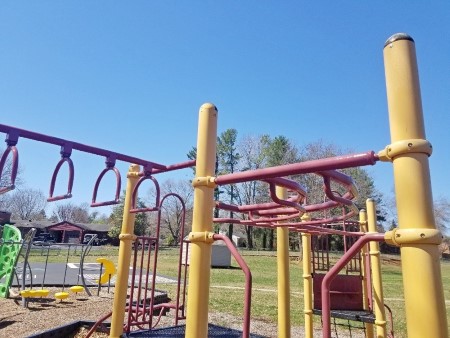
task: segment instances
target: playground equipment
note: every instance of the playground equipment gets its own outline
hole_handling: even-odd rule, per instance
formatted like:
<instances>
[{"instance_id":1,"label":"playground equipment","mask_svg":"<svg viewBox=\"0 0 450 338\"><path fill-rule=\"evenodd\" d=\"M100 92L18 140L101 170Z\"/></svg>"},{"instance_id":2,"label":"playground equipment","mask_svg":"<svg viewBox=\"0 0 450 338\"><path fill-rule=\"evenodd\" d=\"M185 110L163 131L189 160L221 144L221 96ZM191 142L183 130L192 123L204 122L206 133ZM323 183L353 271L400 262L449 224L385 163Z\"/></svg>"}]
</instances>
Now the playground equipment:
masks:
<instances>
[{"instance_id":1,"label":"playground equipment","mask_svg":"<svg viewBox=\"0 0 450 338\"><path fill-rule=\"evenodd\" d=\"M90 240L87 244L47 243L38 247L32 246L34 235L37 230L33 228L27 233L22 241L20 252L15 269L14 267L16 279L12 284L13 287L17 286L22 297L22 305L27 308L30 299L48 297L49 291L45 286L53 286L62 285L65 289L68 269L67 262L71 253L80 256L76 277L76 283L72 272L69 276L70 291L74 292L76 295L84 290L90 296L92 295L89 289L89 287L94 285L92 280L86 280L84 262L91 249L95 237ZM65 254L66 260L66 264L54 263L49 263L49 259L51 255L60 255L65 248L67 250ZM36 255L45 256L45 263L36 263L30 264L29 258ZM57 293L55 299L68 298L69 295ZM40 289L36 289L37 285L40 285ZM50 271L50 278L47 276ZM79 285L81 280L82 285ZM62 266L63 270L60 271Z\"/></svg>"},{"instance_id":2,"label":"playground equipment","mask_svg":"<svg viewBox=\"0 0 450 338\"><path fill-rule=\"evenodd\" d=\"M100 318L100 322L111 316L110 337L120 337L124 331L130 337L146 336L144 331L131 332L131 326L153 330L153 313L154 309L171 308L176 311L175 326L157 331L162 334L173 333L191 338L218 337L217 327L208 324L208 313L211 259L211 244L219 237L211 231L213 222L230 222L277 229L279 337L290 337L289 263L287 241L289 231L301 232L304 244L303 249L304 257L309 257L312 249L312 237L331 234L345 237L346 252L332 264L328 264L330 257L315 249L316 254L328 261L326 265L316 258L304 265L305 305L305 334L312 338L312 314L320 310L323 337L331 337L331 318L343 310L371 312L376 321L364 324L368 335L376 333L378 337L387 337L379 264L376 243L383 241L400 247L408 337L448 337L446 313L438 250L442 235L436 228L433 213L428 158L431 154L431 146L425 137L413 38L405 34L396 34L386 41L384 51L386 82L391 133L391 144L377 153L372 151L216 176L215 169L218 109L212 104L204 104L199 112L196 171L194 181L194 202L192 232L188 236L191 248L187 309L184 313L184 293L178 292L176 304L156 304L155 287L155 275L157 263L159 228L154 237L138 238L134 235L134 218L136 212L160 212L159 191L155 175L159 173L194 166L193 161L167 166L88 146L11 127L0 125L0 131L7 133L7 148L0 161L1 174L7 155L12 154L12 172L9 185L0 189L1 193L13 189L18 166L18 153L16 145L20 136L61 146L62 157L53 174L49 201L70 197L73 183L74 166L70 158L72 150L83 151L106 157L107 166L95 183L92 206L108 205L116 202L117 198L107 202L95 202L99 183L106 171L112 170L120 177L114 166L117 159L131 163L128 175L118 260L116 287L112 313ZM357 191L351 178L337 170L354 167L373 165L380 161L393 162L399 228L384 234L375 232L375 216L373 203L368 201L366 213L355 208L354 201ZM271 202L246 205L228 205L214 200L214 187L251 181L261 181L268 185ZM127 301L128 271L132 261L132 243L137 240L155 244L154 257L141 257L138 269L137 244L134 250L133 265L139 278L137 295ZM307 191L289 177L313 173L322 178L327 199L321 203L307 204ZM152 180L158 192L154 206L141 209L136 208L137 191L143 180ZM247 277L246 286L245 313L242 332L229 332L229 337L239 336L250 337L251 273L242 265ZM53 189L58 171L65 162L69 168L69 182L66 195L53 196ZM243 219L213 218L214 207L246 215ZM310 216L315 213L336 208L344 210L341 215L318 219ZM341 289L339 271L351 272L351 289ZM340 309L334 298L340 291L352 301L345 305L349 309ZM145 261L148 267L152 261L153 271L152 281L148 283L148 274L141 273ZM417 278L416 266L420 266L427 278ZM187 325L178 325L177 321L185 317ZM350 223L359 213L361 219L356 223ZM181 287L180 264L178 279L178 291ZM145 285L144 298L140 295L141 285ZM323 268L329 269L320 277L319 270ZM151 290L147 307L147 287ZM349 231L347 225L360 228ZM245 264L235 252L238 261Z\"/></svg>"},{"instance_id":3,"label":"playground equipment","mask_svg":"<svg viewBox=\"0 0 450 338\"><path fill-rule=\"evenodd\" d=\"M116 273L116 269L114 263L111 261L103 257L101 257L96 259L97 262L101 264L101 275L99 280L98 281L99 284L105 284L109 282L110 282L112 276ZM103 269L104 267L104 271L103 273Z\"/></svg>"},{"instance_id":4,"label":"playground equipment","mask_svg":"<svg viewBox=\"0 0 450 338\"><path fill-rule=\"evenodd\" d=\"M181 263L183 255L183 249L181 242L184 237L185 219L186 210L183 199L175 193L170 193L160 198L160 190L158 182L154 178L150 178L156 188L156 198L155 205L150 208L146 207L141 209L135 208L135 200L136 194L127 193L125 201L125 207L130 206L133 211L130 215L141 212L150 210L157 213L155 236L134 236L133 243L128 243L132 257L128 256L132 264L131 283L128 279L128 275L121 274L121 269L126 271L130 265L121 265L120 255L124 253L119 250L118 278L116 282L115 303L122 304L127 315L125 322L118 330L123 330L129 335L132 328L147 329L154 329L160 320L161 316L171 309L175 311L174 321L176 326L180 320L185 319L185 298L187 265L183 269L180 263L178 267L177 285L175 298L175 302L171 302L166 293L156 289L156 284L159 243L159 236L161 224L161 209L167 198L174 198L181 204L180 248L178 255ZM132 188L140 187L135 176L129 175L127 187L127 192L132 192ZM99 325L115 313L111 312L98 320L88 333L87 338L91 335ZM133 227L135 222L124 222L122 234L125 226ZM137 166L130 166L130 172L137 172ZM140 179L140 184L149 177L144 177ZM131 284L128 297L127 292L129 282ZM129 233L133 233L133 229L128 228Z\"/></svg>"},{"instance_id":5,"label":"playground equipment","mask_svg":"<svg viewBox=\"0 0 450 338\"><path fill-rule=\"evenodd\" d=\"M9 294L9 289L14 276L15 268L18 259L22 244L22 237L20 231L15 227L11 225L5 224L2 230L2 235L0 245L0 297L6 298Z\"/></svg>"},{"instance_id":6,"label":"playground equipment","mask_svg":"<svg viewBox=\"0 0 450 338\"><path fill-rule=\"evenodd\" d=\"M68 250L67 249L66 262L64 272L63 282L62 287L62 291L55 293L55 298L61 301L68 298L69 297L69 293L65 291L65 287L67 274L67 270L68 266L70 251L70 246Z\"/></svg>"}]
</instances>

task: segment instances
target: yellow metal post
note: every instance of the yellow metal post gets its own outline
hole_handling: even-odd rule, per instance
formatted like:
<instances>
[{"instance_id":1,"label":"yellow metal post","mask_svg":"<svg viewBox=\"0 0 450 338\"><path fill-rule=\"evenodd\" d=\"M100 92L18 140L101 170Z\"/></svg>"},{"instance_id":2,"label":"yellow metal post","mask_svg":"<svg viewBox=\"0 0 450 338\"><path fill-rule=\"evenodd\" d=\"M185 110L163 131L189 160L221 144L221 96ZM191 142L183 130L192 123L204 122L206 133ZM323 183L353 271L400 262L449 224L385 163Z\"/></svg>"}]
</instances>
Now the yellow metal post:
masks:
<instances>
[{"instance_id":1,"label":"yellow metal post","mask_svg":"<svg viewBox=\"0 0 450 338\"><path fill-rule=\"evenodd\" d=\"M405 34L396 34L387 40L384 49L385 70L391 139L392 144L380 153L380 159L393 161L394 178L399 228L386 234L386 240L400 246L402 261L402 268L408 337L432 337L447 338L448 333L445 304L439 258L438 246L441 240L440 232L436 228L433 212L433 205L428 158L431 153L431 147L426 140L421 101L415 48L413 39Z\"/></svg>"},{"instance_id":2,"label":"yellow metal post","mask_svg":"<svg viewBox=\"0 0 450 338\"><path fill-rule=\"evenodd\" d=\"M369 310L369 298L370 290L368 290L369 283L367 279L371 277L367 275L367 269L369 268L366 263L367 263L368 251L368 247L366 244L361 251L362 254L361 267L363 279L363 289L364 293L363 300L363 307L365 310ZM368 232L367 221L367 215L366 210L362 209L359 214L359 220L360 228L361 232ZM366 330L365 335L368 338L373 338L373 323L365 323Z\"/></svg>"},{"instance_id":3,"label":"yellow metal post","mask_svg":"<svg viewBox=\"0 0 450 338\"><path fill-rule=\"evenodd\" d=\"M285 227L277 227L277 259L278 281L278 338L289 338L291 333L290 330L290 282L289 259L289 230ZM287 189L282 187L276 187L276 193L278 198L283 199L287 199Z\"/></svg>"},{"instance_id":4,"label":"yellow metal post","mask_svg":"<svg viewBox=\"0 0 450 338\"><path fill-rule=\"evenodd\" d=\"M210 285L211 251L211 243L209 233L212 233L213 212L214 206L214 185L213 180L215 169L217 134L217 108L210 103L202 104L199 113L196 170L196 177L193 182L194 188L194 199L192 233L196 239L190 245L190 259L186 330L186 337L191 338L206 338L208 334L208 308ZM204 233L203 240L198 239L200 233Z\"/></svg>"},{"instance_id":5,"label":"yellow metal post","mask_svg":"<svg viewBox=\"0 0 450 338\"><path fill-rule=\"evenodd\" d=\"M130 213L129 211L132 205L132 193L136 185L139 178L138 174L140 169L139 165L131 164L127 176L127 182L121 231L119 236L120 242L118 257L117 275L115 285L115 289L111 322L110 338L118 338L122 336L124 322L126 301L128 286L129 271L131 258L131 252L132 242L136 237L134 234L134 230L135 214Z\"/></svg>"},{"instance_id":6,"label":"yellow metal post","mask_svg":"<svg viewBox=\"0 0 450 338\"><path fill-rule=\"evenodd\" d=\"M379 246L378 242L371 242L369 243L372 274L373 297L374 303L374 307L376 331L376 338L383 338L387 336L386 323L386 318L384 304L384 298L382 284L381 266ZM367 199L366 203L367 211L367 223L369 232L377 232L376 219L376 212L375 201L371 199Z\"/></svg>"},{"instance_id":7,"label":"yellow metal post","mask_svg":"<svg viewBox=\"0 0 450 338\"><path fill-rule=\"evenodd\" d=\"M311 234L307 233L302 233L302 252L303 274L304 303L305 337L308 338L313 338L313 291L312 280L311 257ZM310 220L310 216L305 213L301 219L305 222Z\"/></svg>"}]
</instances>

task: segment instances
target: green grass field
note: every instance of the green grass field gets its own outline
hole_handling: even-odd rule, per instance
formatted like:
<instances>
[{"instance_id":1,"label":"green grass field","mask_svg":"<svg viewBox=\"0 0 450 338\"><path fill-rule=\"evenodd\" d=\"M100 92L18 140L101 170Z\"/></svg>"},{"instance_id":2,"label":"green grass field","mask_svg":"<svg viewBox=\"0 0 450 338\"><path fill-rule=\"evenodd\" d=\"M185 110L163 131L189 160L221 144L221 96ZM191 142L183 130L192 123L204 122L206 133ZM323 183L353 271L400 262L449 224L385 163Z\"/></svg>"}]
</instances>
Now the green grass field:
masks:
<instances>
[{"instance_id":1,"label":"green grass field","mask_svg":"<svg viewBox=\"0 0 450 338\"><path fill-rule=\"evenodd\" d=\"M276 257L272 254L266 254L256 255L252 252L245 251L241 252L252 272L253 281L252 296L252 318L268 321L273 323L277 323L277 270ZM244 274L238 267L237 263L232 258L232 269L212 269L211 276L210 310L215 311L225 312L241 317L243 313L244 285ZM406 337L406 328L401 267L398 263L382 265L383 288L386 304L392 309L395 335L399 337ZM301 262L297 259L291 259L290 265L291 311L291 325L304 326L303 311L303 287ZM173 268L165 270L176 263L174 254L169 250L162 252L159 259L161 271L169 275L175 272ZM450 301L450 262L441 262L441 269L445 298ZM450 324L450 313L449 305L447 302L447 320ZM320 326L320 318L316 317L314 326ZM418 270L418 279L420 273Z\"/></svg>"},{"instance_id":2,"label":"green grass field","mask_svg":"<svg viewBox=\"0 0 450 338\"><path fill-rule=\"evenodd\" d=\"M277 270L276 257L271 252L257 253L250 251L241 252L252 273L253 280L251 313L253 318L273 323L277 323ZM232 268L212 268L211 273L210 310L228 313L241 318L243 314L244 284L244 275L232 257ZM385 303L392 309L395 335L397 337L406 337L406 328L401 267L396 259L394 263L384 264L382 268L383 286L385 299ZM298 257L291 257L290 265L291 311L291 325L296 326L303 326L304 322L303 315L303 290L301 262ZM158 274L175 278L177 274L179 248L161 248L158 259ZM106 246L94 250L87 258L87 262L95 262L95 259L101 256L106 257L116 263L118 248ZM441 268L445 298L450 301L450 262L442 261ZM167 292L174 300L175 284L163 284L156 287ZM49 261L65 261L67 252L62 249L59 254L50 255ZM41 252L37 250L31 254L31 260L42 260ZM79 260L79 251L69 255L71 262ZM446 302L447 320L450 324L449 302ZM320 327L320 318L315 315L315 326ZM420 273L418 268L418 278L425 278Z\"/></svg>"}]
</instances>

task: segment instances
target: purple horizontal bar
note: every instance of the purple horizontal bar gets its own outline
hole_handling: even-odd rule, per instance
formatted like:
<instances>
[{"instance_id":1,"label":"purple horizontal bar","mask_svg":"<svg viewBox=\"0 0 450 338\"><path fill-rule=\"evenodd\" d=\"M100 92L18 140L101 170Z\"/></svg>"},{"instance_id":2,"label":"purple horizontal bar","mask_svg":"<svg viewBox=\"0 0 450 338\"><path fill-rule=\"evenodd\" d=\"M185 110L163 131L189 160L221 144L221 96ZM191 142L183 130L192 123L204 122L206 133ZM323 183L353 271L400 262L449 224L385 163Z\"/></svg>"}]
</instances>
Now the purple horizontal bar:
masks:
<instances>
[{"instance_id":1,"label":"purple horizontal bar","mask_svg":"<svg viewBox=\"0 0 450 338\"><path fill-rule=\"evenodd\" d=\"M188 161L175 164L164 166L164 169L153 169L151 172L151 174L156 174L164 172L172 171L192 167L196 165L196 160L192 160Z\"/></svg>"},{"instance_id":2,"label":"purple horizontal bar","mask_svg":"<svg viewBox=\"0 0 450 338\"><path fill-rule=\"evenodd\" d=\"M19 137L23 137L29 139L46 143L62 146L67 145L71 145L72 149L74 149L85 152L97 155L108 157L115 153L117 159L126 162L137 164L154 169L159 169L161 172L166 171L166 166L153 162L134 157L99 148L94 147L71 141L42 134L1 124L0 125L0 132L7 133L16 132Z\"/></svg>"},{"instance_id":3,"label":"purple horizontal bar","mask_svg":"<svg viewBox=\"0 0 450 338\"><path fill-rule=\"evenodd\" d=\"M373 151L368 151L370 152L363 153L340 156L285 165L242 172L228 174L216 177L215 182L217 185L221 185L239 183L254 180L259 180L279 177L300 174L312 173L320 171L332 170L369 165L374 165L378 159L378 158Z\"/></svg>"}]
</instances>

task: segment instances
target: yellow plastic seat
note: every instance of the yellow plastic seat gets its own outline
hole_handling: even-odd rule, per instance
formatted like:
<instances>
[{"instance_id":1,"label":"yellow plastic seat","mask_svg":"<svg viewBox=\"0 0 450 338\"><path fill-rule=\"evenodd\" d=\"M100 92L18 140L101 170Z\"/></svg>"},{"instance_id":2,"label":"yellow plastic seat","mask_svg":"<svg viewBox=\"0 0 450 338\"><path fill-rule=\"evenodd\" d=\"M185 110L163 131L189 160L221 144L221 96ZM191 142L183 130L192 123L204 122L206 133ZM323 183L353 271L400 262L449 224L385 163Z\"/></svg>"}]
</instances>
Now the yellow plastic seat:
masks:
<instances>
[{"instance_id":1,"label":"yellow plastic seat","mask_svg":"<svg viewBox=\"0 0 450 338\"><path fill-rule=\"evenodd\" d=\"M67 292L59 292L54 294L55 298L60 300L61 301L68 298L69 297L69 293Z\"/></svg>"},{"instance_id":2,"label":"yellow plastic seat","mask_svg":"<svg viewBox=\"0 0 450 338\"><path fill-rule=\"evenodd\" d=\"M79 285L75 285L75 286L70 287L70 291L74 293L75 293L76 297L80 292L84 291L84 287Z\"/></svg>"},{"instance_id":3,"label":"yellow plastic seat","mask_svg":"<svg viewBox=\"0 0 450 338\"><path fill-rule=\"evenodd\" d=\"M29 290L29 298L35 298L40 297L39 292L39 290Z\"/></svg>"},{"instance_id":4,"label":"yellow plastic seat","mask_svg":"<svg viewBox=\"0 0 450 338\"><path fill-rule=\"evenodd\" d=\"M39 289L41 290L36 290L35 293L36 297L47 297L49 293L49 290L45 289Z\"/></svg>"},{"instance_id":5,"label":"yellow plastic seat","mask_svg":"<svg viewBox=\"0 0 450 338\"><path fill-rule=\"evenodd\" d=\"M18 293L22 296L21 297L25 298L29 298L30 296L30 291L32 290L22 290Z\"/></svg>"}]
</instances>

